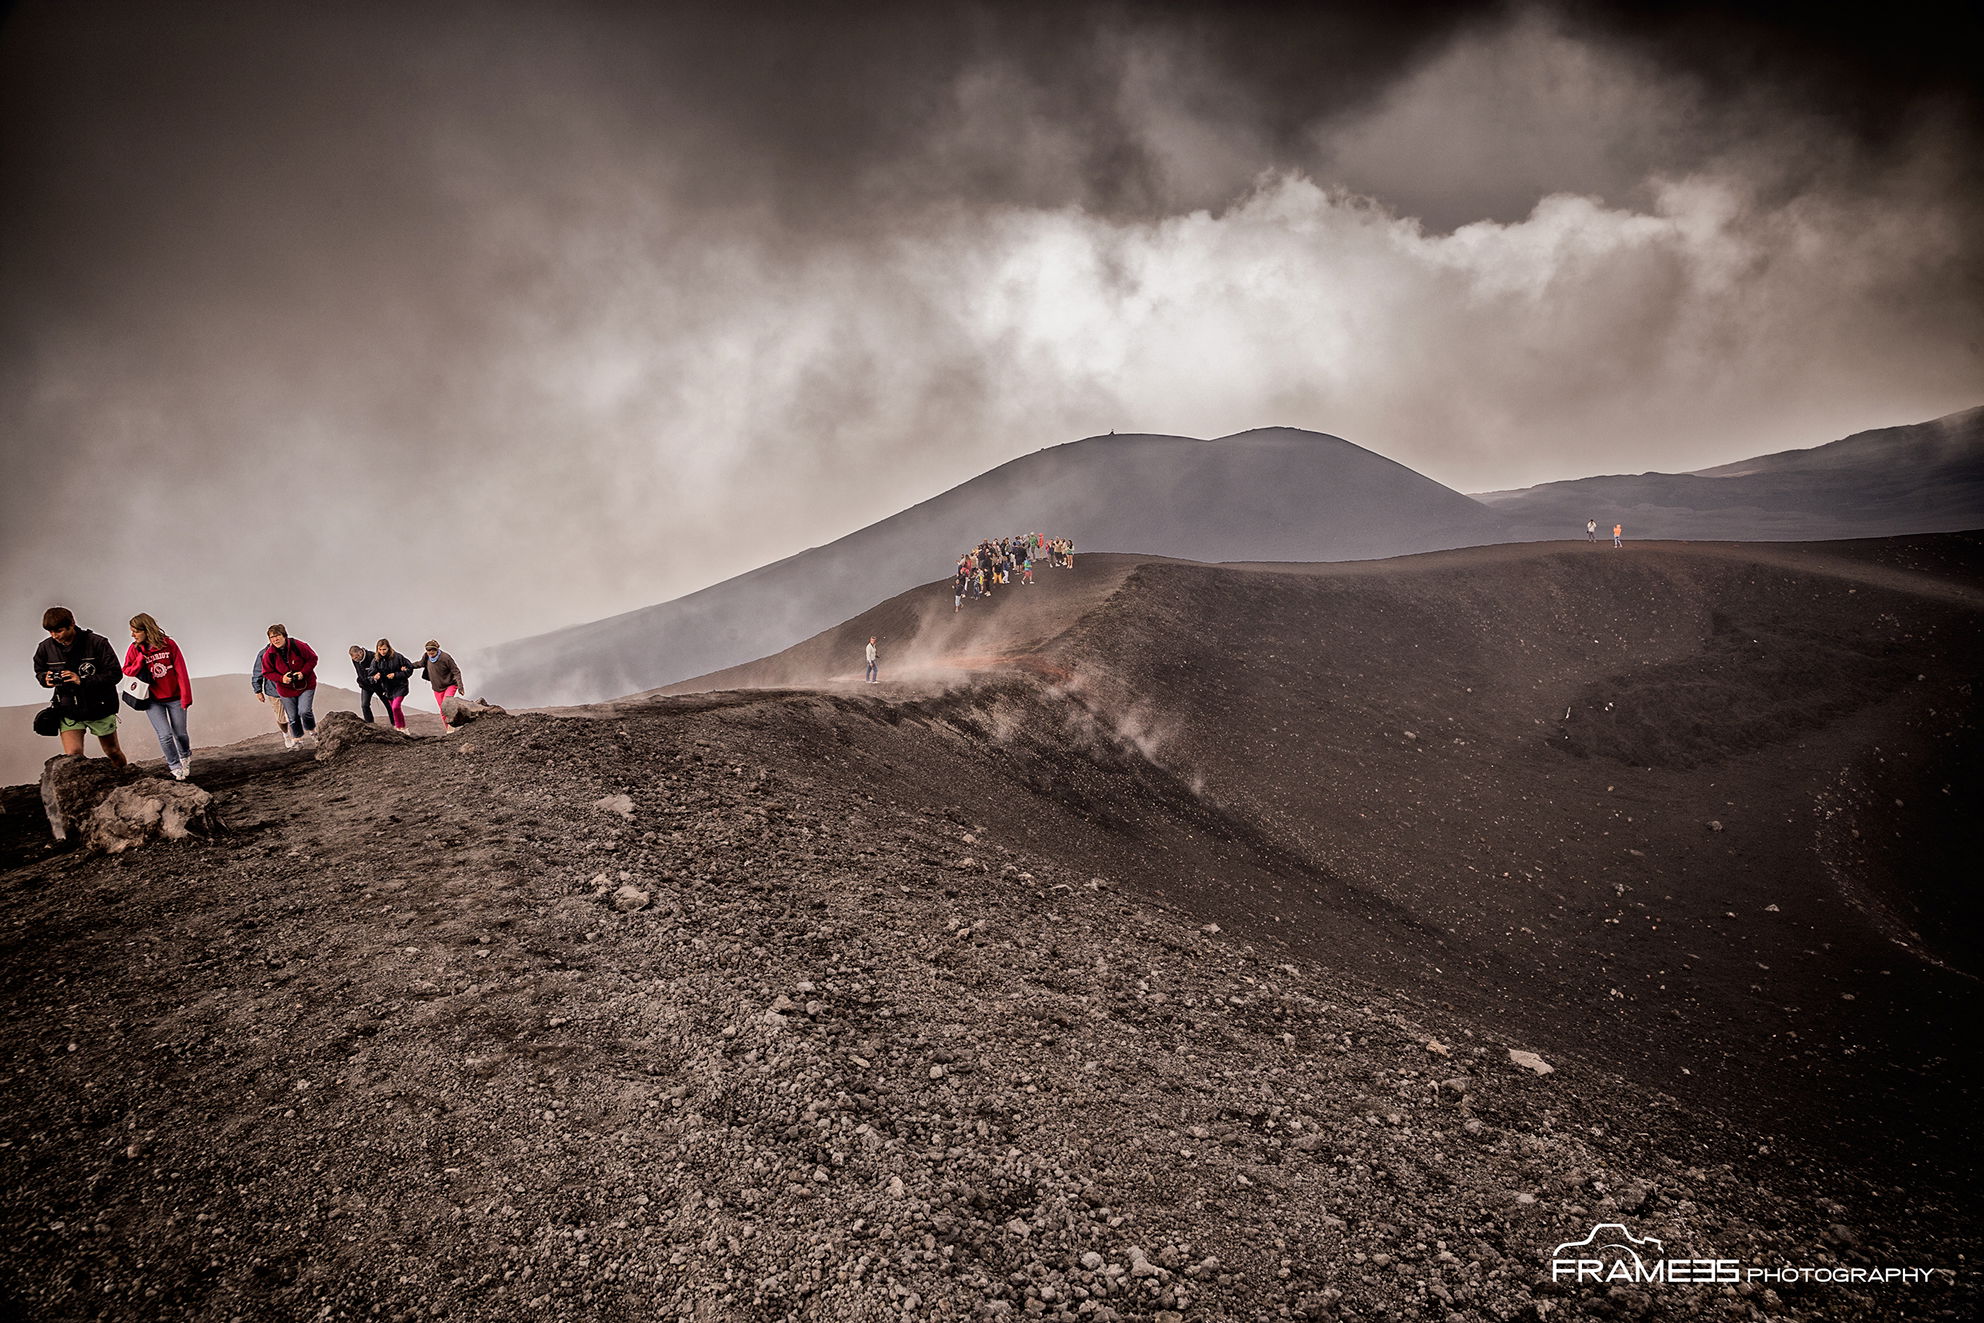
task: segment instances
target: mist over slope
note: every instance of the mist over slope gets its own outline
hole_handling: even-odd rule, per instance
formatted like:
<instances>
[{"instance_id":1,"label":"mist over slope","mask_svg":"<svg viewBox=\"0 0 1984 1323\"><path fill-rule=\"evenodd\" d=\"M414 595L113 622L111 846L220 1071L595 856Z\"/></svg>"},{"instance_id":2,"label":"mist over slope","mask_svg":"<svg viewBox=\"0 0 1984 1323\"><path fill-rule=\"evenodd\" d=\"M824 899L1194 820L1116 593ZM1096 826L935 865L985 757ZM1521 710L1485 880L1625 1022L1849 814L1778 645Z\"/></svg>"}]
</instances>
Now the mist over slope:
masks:
<instances>
[{"instance_id":1,"label":"mist over slope","mask_svg":"<svg viewBox=\"0 0 1984 1323\"><path fill-rule=\"evenodd\" d=\"M1984 527L1984 406L1918 424L1872 430L1809 449L1781 452L1688 473L1597 476L1513 491L1476 494L1476 499L1511 522L1515 536L1525 540L1570 536L1595 517L1606 534L1620 522L1630 537L1729 540L1808 540L1855 538L1958 531Z\"/></svg>"},{"instance_id":2,"label":"mist over slope","mask_svg":"<svg viewBox=\"0 0 1984 1323\"><path fill-rule=\"evenodd\" d=\"M594 701L654 688L778 650L895 593L946 574L958 556L985 538L1034 532L1075 538L1080 550L1134 550L1193 559L1350 560L1501 540L1501 520L1465 496L1340 438L1288 428L1265 428L1215 440L1130 434L1093 437L1022 457L848 536L670 602L500 646L476 661L484 692L496 703L537 705Z\"/></svg>"}]
</instances>

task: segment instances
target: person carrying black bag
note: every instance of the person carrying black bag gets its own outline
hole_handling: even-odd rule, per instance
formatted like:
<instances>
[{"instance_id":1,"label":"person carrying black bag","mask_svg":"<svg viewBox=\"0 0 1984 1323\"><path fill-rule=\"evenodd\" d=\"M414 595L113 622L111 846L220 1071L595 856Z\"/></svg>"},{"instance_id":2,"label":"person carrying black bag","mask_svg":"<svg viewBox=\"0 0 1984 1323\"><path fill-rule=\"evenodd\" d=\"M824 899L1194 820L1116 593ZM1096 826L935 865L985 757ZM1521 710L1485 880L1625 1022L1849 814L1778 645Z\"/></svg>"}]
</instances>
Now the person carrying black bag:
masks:
<instances>
[{"instance_id":1,"label":"person carrying black bag","mask_svg":"<svg viewBox=\"0 0 1984 1323\"><path fill-rule=\"evenodd\" d=\"M37 683L54 691L51 707L59 715L58 728L64 754L84 755L86 733L95 735L105 756L119 768L128 763L117 736L118 686L123 677L121 662L109 640L77 625L71 611L58 605L45 611L41 625L50 636L38 645L33 661Z\"/></svg>"}]
</instances>

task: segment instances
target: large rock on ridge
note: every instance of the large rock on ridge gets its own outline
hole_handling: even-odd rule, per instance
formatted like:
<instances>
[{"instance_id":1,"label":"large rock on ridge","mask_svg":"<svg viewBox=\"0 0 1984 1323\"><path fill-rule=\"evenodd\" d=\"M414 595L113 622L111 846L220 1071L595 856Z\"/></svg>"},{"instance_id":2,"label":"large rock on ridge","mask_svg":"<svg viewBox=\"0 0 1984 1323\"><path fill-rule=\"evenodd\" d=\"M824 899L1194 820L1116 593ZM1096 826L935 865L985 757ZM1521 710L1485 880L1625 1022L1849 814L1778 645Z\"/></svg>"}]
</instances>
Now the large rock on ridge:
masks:
<instances>
[{"instance_id":1,"label":"large rock on ridge","mask_svg":"<svg viewBox=\"0 0 1984 1323\"><path fill-rule=\"evenodd\" d=\"M40 783L41 801L55 841L64 842L84 837L90 815L116 788L147 775L131 765L117 766L105 758L89 758L83 755L61 754L49 759L44 765Z\"/></svg>"},{"instance_id":2,"label":"large rock on ridge","mask_svg":"<svg viewBox=\"0 0 1984 1323\"><path fill-rule=\"evenodd\" d=\"M174 840L219 834L221 825L212 808L213 796L195 784L148 776L117 787L96 806L88 820L85 841L88 846L114 855L157 839Z\"/></svg>"}]
</instances>

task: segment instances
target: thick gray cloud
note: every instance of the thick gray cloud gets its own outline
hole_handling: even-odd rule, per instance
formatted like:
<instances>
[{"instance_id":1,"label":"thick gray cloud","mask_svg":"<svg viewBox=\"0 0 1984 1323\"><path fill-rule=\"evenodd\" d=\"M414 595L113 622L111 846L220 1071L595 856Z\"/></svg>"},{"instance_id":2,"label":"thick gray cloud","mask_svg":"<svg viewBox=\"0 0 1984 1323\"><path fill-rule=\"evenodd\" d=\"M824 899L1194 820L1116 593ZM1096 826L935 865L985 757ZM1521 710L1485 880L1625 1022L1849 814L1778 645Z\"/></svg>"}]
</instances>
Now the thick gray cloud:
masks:
<instances>
[{"instance_id":1,"label":"thick gray cloud","mask_svg":"<svg viewBox=\"0 0 1984 1323\"><path fill-rule=\"evenodd\" d=\"M1926 42L1918 78L1898 80L1896 52L1850 66L1824 31L1744 83L1725 66L1748 28L1648 30L1519 7L1481 18L1433 5L1290 16L1275 8L747 7L687 19L613 7L26 7L0 33L0 420L5 439L3 618L19 621L24 663L0 696L20 700L40 606L62 599L103 629L150 609L207 670L239 670L270 619L327 649L387 634L473 646L663 599L841 534L1025 451L1111 428L1215 435L1275 423L1329 430L1473 491L1604 470L1695 467L1977 404L1984 363L1976 106ZM1830 97L1801 76L1831 70Z\"/></svg>"}]
</instances>

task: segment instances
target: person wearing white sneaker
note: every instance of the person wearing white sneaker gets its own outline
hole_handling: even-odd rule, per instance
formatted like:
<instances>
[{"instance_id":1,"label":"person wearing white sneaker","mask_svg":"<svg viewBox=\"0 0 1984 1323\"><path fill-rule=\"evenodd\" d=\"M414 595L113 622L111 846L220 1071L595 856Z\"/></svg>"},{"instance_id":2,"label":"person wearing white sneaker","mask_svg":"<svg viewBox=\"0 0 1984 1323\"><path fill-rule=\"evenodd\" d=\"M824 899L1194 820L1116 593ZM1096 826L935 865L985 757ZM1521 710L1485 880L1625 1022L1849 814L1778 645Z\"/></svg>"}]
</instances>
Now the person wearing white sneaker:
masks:
<instances>
[{"instance_id":1,"label":"person wearing white sneaker","mask_svg":"<svg viewBox=\"0 0 1984 1323\"><path fill-rule=\"evenodd\" d=\"M878 654L876 644L876 637L871 636L865 647L865 679L869 684L878 683Z\"/></svg>"},{"instance_id":2,"label":"person wearing white sneaker","mask_svg":"<svg viewBox=\"0 0 1984 1323\"><path fill-rule=\"evenodd\" d=\"M268 704L274 699L273 712L277 730L284 735L288 734L287 718L271 681L267 680L262 671L262 655L259 649L249 669L252 689L259 703Z\"/></svg>"},{"instance_id":3,"label":"person wearing white sneaker","mask_svg":"<svg viewBox=\"0 0 1984 1323\"><path fill-rule=\"evenodd\" d=\"M190 756L191 747L187 721L193 698L191 677L178 644L161 630L154 618L146 612L130 618L129 627L132 641L122 662L123 675L141 678L148 687L148 697L143 709L152 726L169 769L178 779L180 768Z\"/></svg>"},{"instance_id":4,"label":"person wearing white sneaker","mask_svg":"<svg viewBox=\"0 0 1984 1323\"><path fill-rule=\"evenodd\" d=\"M288 727L284 734L286 749L295 749L304 737L314 734L315 722L313 707L317 678L315 673L318 656L307 643L290 637L284 624L270 625L267 634L269 645L258 656L259 668L266 685L272 685L286 715Z\"/></svg>"}]
</instances>

